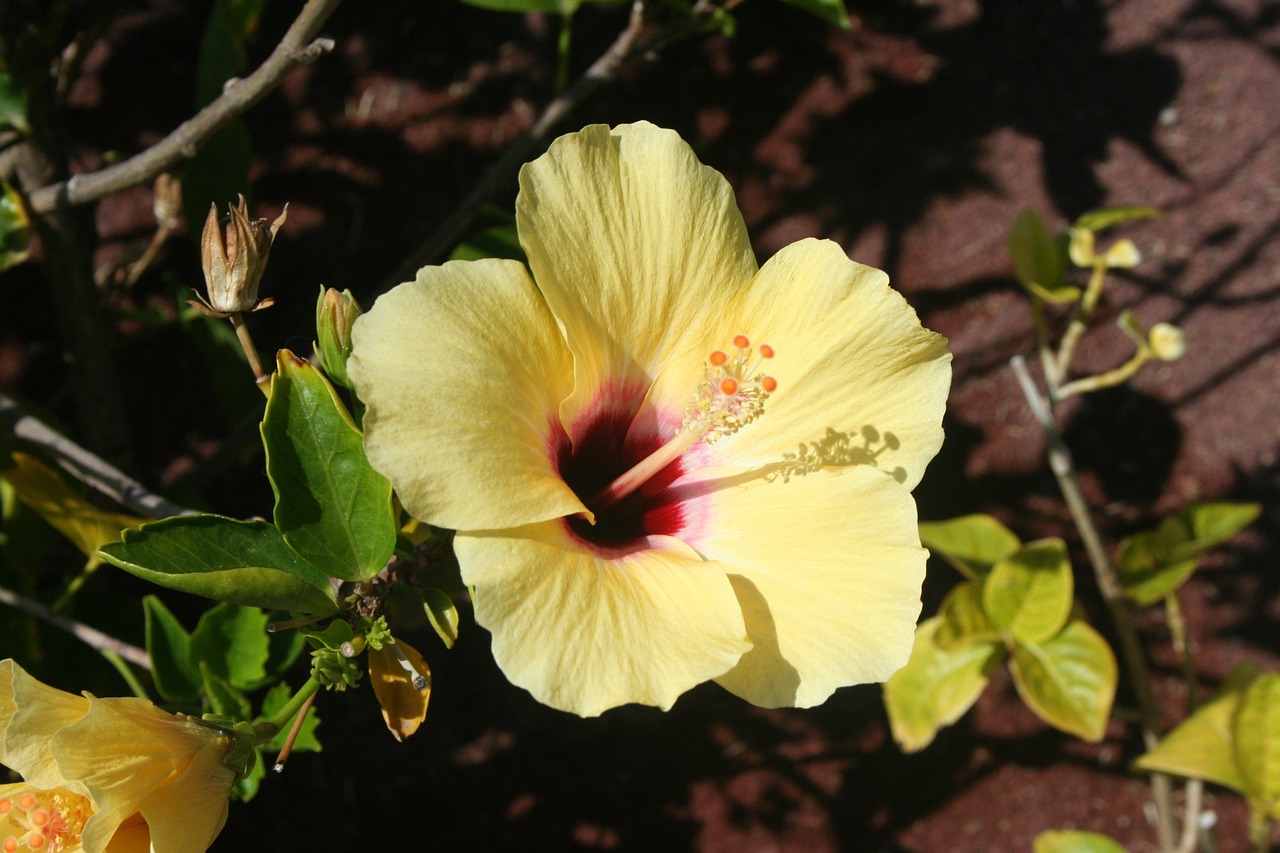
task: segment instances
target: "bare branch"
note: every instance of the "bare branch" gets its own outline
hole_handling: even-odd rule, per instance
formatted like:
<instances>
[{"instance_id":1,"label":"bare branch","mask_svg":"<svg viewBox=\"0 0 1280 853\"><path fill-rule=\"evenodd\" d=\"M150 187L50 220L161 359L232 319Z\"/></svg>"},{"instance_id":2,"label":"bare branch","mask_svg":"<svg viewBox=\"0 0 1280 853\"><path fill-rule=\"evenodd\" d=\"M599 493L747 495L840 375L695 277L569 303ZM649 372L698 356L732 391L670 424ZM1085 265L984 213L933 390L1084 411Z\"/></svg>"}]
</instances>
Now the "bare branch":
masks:
<instances>
[{"instance_id":1,"label":"bare branch","mask_svg":"<svg viewBox=\"0 0 1280 853\"><path fill-rule=\"evenodd\" d=\"M151 661L146 651L63 615L54 612L44 605L6 588L0 587L0 602L17 608L67 631L78 639L103 653L114 654L144 669L151 669Z\"/></svg>"},{"instance_id":2,"label":"bare branch","mask_svg":"<svg viewBox=\"0 0 1280 853\"><path fill-rule=\"evenodd\" d=\"M30 206L35 215L45 214L63 205L72 206L88 203L152 179L195 155L201 144L226 124L249 109L280 84L286 74L299 65L311 62L332 49L333 40L314 37L341 0L308 0L291 27L264 63L245 79L229 82L220 96L158 143L123 162L34 190L29 197Z\"/></svg>"},{"instance_id":3,"label":"bare branch","mask_svg":"<svg viewBox=\"0 0 1280 853\"><path fill-rule=\"evenodd\" d=\"M0 420L15 437L39 446L52 456L61 469L71 476L137 514L154 518L195 514L194 510L181 506L151 492L114 466L58 433L39 420L23 411L13 400L0 393Z\"/></svg>"},{"instance_id":4,"label":"bare branch","mask_svg":"<svg viewBox=\"0 0 1280 853\"><path fill-rule=\"evenodd\" d=\"M643 40L645 0L634 0L628 24L606 51L570 86L548 103L531 126L516 139L467 196L421 246L407 257L384 283L383 290L413 278L420 266L440 262L445 251L458 241L474 219L481 206L513 175L535 144L584 100L640 62L654 57L663 49L701 30L714 7L702 3L691 15L667 27L660 28ZM724 8L735 4L730 0Z\"/></svg>"}]
</instances>

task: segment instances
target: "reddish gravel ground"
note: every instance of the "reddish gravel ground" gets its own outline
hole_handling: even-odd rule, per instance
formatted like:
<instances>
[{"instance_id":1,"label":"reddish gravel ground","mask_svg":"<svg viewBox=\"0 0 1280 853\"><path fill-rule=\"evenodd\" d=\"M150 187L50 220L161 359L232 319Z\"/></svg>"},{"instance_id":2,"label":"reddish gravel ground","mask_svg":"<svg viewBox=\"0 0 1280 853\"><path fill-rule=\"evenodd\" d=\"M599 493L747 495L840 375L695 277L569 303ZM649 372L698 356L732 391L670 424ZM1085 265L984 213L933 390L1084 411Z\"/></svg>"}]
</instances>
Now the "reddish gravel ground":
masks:
<instances>
[{"instance_id":1,"label":"reddish gravel ground","mask_svg":"<svg viewBox=\"0 0 1280 853\"><path fill-rule=\"evenodd\" d=\"M1071 534L1034 425L1006 363L1031 345L1030 317L1011 276L1003 235L1021 208L1035 207L1056 227L1092 207L1136 203L1162 207L1166 217L1126 227L1145 259L1110 290L1102 311L1181 325L1191 345L1184 361L1145 369L1128 387L1095 396L1063 413L1090 500L1113 541L1196 498L1262 501L1265 514L1186 587L1183 598L1206 691L1242 660L1280 666L1278 542L1280 269L1280 5L1270 0L853 0L854 29L836 33L780 3L758 0L742 7L737 36L686 43L587 102L561 129L644 118L677 129L734 184L761 258L802 236L832 237L857 260L886 268L929 326L949 336L956 360L945 447L917 492L922 519L991 511L1026 538ZM998 676L973 711L922 753L903 757L887 736L878 687L846 688L817 710L769 711L750 708L712 685L693 690L668 713L630 706L586 722L538 705L495 670L484 631L467 622L453 652L420 637L435 675L431 713L422 731L402 746L384 732L370 692L322 699L324 753L299 756L247 806L236 806L215 850L577 849L743 851L1027 851L1038 830L1076 827L1108 833L1134 851L1152 850L1143 782L1125 769L1141 750L1133 727L1114 721L1103 744L1087 746L1048 729L1018 703L1008 676ZM316 284L350 288L367 304L549 98L556 25L539 17L502 16L450 3L349 3L330 21L336 52L298 73L249 115L258 215L291 207L265 286L280 306L252 320L260 346L306 349ZM123 20L91 58L70 119L81 168L93 168L108 150L131 152L169 132L187 108L204 5L162 1ZM198 471L204 497L222 513L269 514L270 493L252 454L243 467L202 468L236 425L210 407L201 367L170 338L134 335L123 349L140 478L163 489ZM63 373L37 268L0 278L0 386L61 410ZM140 188L97 205L102 264L151 234L150 190ZM625 24L625 9L585 8L575 27L575 71L583 70ZM117 304L162 306L175 280L197 280L195 245L182 239L170 247L175 277L148 276ZM1142 621L1171 725L1183 696L1159 614ZM1210 790L1223 853L1245 851L1243 803L1233 793ZM1082 368L1107 369L1127 357L1124 336L1105 323L1081 347ZM263 57L297 4L274 4L253 56ZM955 577L932 565L925 606L934 607ZM1106 621L1093 588L1082 589L1096 625ZM496 200L510 208L514 182Z\"/></svg>"}]
</instances>

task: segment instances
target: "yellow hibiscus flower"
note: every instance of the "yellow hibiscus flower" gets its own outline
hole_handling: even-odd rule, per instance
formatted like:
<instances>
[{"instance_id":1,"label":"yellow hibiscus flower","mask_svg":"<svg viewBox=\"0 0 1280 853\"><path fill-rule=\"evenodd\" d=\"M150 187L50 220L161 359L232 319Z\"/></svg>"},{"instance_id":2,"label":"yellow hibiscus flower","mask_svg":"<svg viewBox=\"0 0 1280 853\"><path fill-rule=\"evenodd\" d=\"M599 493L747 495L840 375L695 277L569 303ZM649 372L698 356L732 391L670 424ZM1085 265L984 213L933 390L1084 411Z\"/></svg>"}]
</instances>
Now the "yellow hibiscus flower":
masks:
<instances>
[{"instance_id":1,"label":"yellow hibiscus flower","mask_svg":"<svg viewBox=\"0 0 1280 853\"><path fill-rule=\"evenodd\" d=\"M0 786L0 849L7 853L24 850L58 853L73 851L120 853L187 853L206 850L220 831L228 814L228 794L238 774L224 763L233 742L205 725L171 715L142 699L77 696L43 685L10 660L0 661L0 762L19 773L25 781Z\"/></svg>"},{"instance_id":2,"label":"yellow hibiscus flower","mask_svg":"<svg viewBox=\"0 0 1280 853\"><path fill-rule=\"evenodd\" d=\"M836 243L805 239L758 267L730 186L673 132L641 123L613 128L596 125L563 137L521 171L516 223L531 268L509 260L454 262L427 269L387 294L355 324L349 374L368 410L364 421L369 458L393 483L409 513L457 533L453 544L480 623L492 632L494 656L508 677L547 705L589 716L630 701L668 708L682 692L709 678L758 706L812 706L843 685L885 680L909 657L925 563L911 492L942 442L941 419L951 374L944 338L927 330L882 272L851 262Z\"/></svg>"}]
</instances>

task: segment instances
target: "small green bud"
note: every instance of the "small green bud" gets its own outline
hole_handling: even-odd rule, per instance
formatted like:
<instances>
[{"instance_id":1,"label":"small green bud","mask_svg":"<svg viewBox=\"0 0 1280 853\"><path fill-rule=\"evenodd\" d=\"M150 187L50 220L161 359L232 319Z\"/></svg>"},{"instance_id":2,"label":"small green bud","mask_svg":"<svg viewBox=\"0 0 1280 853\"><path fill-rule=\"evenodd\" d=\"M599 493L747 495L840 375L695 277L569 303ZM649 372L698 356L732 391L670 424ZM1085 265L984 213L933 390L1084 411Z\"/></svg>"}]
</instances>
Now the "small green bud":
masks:
<instances>
[{"instance_id":1,"label":"small green bud","mask_svg":"<svg viewBox=\"0 0 1280 853\"><path fill-rule=\"evenodd\" d=\"M327 375L335 382L345 387L351 387L346 368L346 363L351 351L351 328L355 321L363 312L349 290L339 292L332 287L322 291L316 305L316 325L318 342L313 345L321 365Z\"/></svg>"},{"instance_id":2,"label":"small green bud","mask_svg":"<svg viewBox=\"0 0 1280 853\"><path fill-rule=\"evenodd\" d=\"M1156 358L1166 361L1173 361L1182 357L1185 353L1187 346L1185 333L1174 325L1167 323L1157 323L1148 332L1148 345Z\"/></svg>"}]
</instances>

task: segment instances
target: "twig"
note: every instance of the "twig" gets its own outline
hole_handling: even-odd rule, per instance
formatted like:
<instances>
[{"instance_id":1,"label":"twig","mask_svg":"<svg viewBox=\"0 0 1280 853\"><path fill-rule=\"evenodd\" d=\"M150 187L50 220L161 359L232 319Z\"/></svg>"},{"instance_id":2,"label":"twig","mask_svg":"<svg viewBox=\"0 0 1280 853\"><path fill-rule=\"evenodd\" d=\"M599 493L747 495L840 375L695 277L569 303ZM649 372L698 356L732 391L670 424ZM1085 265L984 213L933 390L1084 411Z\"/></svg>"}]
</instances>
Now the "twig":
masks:
<instances>
[{"instance_id":1,"label":"twig","mask_svg":"<svg viewBox=\"0 0 1280 853\"><path fill-rule=\"evenodd\" d=\"M1071 454L1053 422L1053 416L1031 377L1024 358L1020 355L1011 359L1011 366L1033 415L1043 430L1048 446L1048 461L1086 549L1098 586L1109 609L1119 642L1120 649L1138 701L1143 738L1147 749L1153 749L1158 744L1162 727L1160 712L1132 615L1131 604L1122 587L1118 575L1107 554L1081 490ZM1157 816L1157 831L1161 850L1169 851L1173 847L1172 784L1168 775L1156 773L1150 775Z\"/></svg>"},{"instance_id":2,"label":"twig","mask_svg":"<svg viewBox=\"0 0 1280 853\"><path fill-rule=\"evenodd\" d=\"M140 667L150 670L151 662L148 654L145 650L124 642L77 621L53 612L42 604L4 587L0 587L0 602L17 608L67 631L86 644L105 654L109 653L114 654Z\"/></svg>"},{"instance_id":3,"label":"twig","mask_svg":"<svg viewBox=\"0 0 1280 853\"><path fill-rule=\"evenodd\" d=\"M341 0L308 0L290 28L268 58L250 76L238 81L230 81L221 95L159 142L127 160L92 173L78 175L33 191L28 200L32 211L39 216L60 207L85 204L152 179L195 155L200 145L222 127L257 103L278 85L287 73L299 65L313 61L333 48L333 40L314 37Z\"/></svg>"},{"instance_id":4,"label":"twig","mask_svg":"<svg viewBox=\"0 0 1280 853\"><path fill-rule=\"evenodd\" d=\"M682 39L698 32L704 20L716 7L700 2L691 15L672 27L660 29L642 42L640 37L644 27L645 0L635 0L627 26L604 53L570 86L550 101L532 125L518 137L451 214L418 249L409 255L383 284L383 290L412 278L421 266L439 261L446 250L456 243L473 221L482 205L510 178L535 144L583 101L631 67ZM738 4L730 0L723 9Z\"/></svg>"},{"instance_id":5,"label":"twig","mask_svg":"<svg viewBox=\"0 0 1280 853\"><path fill-rule=\"evenodd\" d=\"M39 420L23 411L13 400L0 393L0 420L15 437L39 446L51 455L62 470L91 488L138 514L153 518L195 514L194 510L181 506L153 493L114 466L58 433Z\"/></svg>"}]
</instances>

